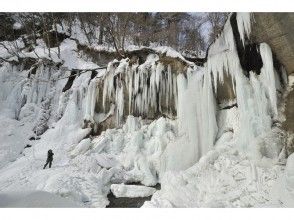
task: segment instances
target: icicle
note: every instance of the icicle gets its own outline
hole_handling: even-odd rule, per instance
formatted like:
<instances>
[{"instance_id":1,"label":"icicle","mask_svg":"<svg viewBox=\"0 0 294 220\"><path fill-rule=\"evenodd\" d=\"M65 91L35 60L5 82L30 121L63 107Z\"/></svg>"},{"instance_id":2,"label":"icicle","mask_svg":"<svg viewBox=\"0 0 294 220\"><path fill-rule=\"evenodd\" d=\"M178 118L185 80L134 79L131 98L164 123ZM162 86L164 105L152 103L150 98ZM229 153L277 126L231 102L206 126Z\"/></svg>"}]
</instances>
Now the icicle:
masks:
<instances>
[{"instance_id":1,"label":"icicle","mask_svg":"<svg viewBox=\"0 0 294 220\"><path fill-rule=\"evenodd\" d=\"M116 104L117 108L116 109L116 113L117 125L119 125L121 124L121 120L123 116L124 112L124 97L123 86L120 80L117 79L117 83L116 96Z\"/></svg>"},{"instance_id":2,"label":"icicle","mask_svg":"<svg viewBox=\"0 0 294 220\"><path fill-rule=\"evenodd\" d=\"M168 65L167 78L167 87L166 85L167 90L166 99L166 106L168 106L169 107L171 99L172 99L172 78L171 67L172 66Z\"/></svg>"},{"instance_id":3,"label":"icicle","mask_svg":"<svg viewBox=\"0 0 294 220\"><path fill-rule=\"evenodd\" d=\"M160 63L158 63L156 70L156 83L157 91L158 91L160 86L160 82L162 78L162 73L164 69L164 66Z\"/></svg>"},{"instance_id":4,"label":"icicle","mask_svg":"<svg viewBox=\"0 0 294 220\"><path fill-rule=\"evenodd\" d=\"M276 115L277 117L277 108L276 87L275 82L276 82L274 70L272 53L270 47L265 43L261 43L260 46L260 53L262 58L263 64L263 66L261 70L261 76L260 74L261 79L269 97L271 105L271 110L275 117Z\"/></svg>"},{"instance_id":5,"label":"icicle","mask_svg":"<svg viewBox=\"0 0 294 220\"><path fill-rule=\"evenodd\" d=\"M149 97L150 101L148 102L150 102L150 106L153 108L155 108L157 107L156 102L156 95L157 91L156 82L156 66L157 65L153 64L151 70L150 83L150 87L149 91L150 91ZM155 109L155 110L156 111L158 109Z\"/></svg>"},{"instance_id":6,"label":"icicle","mask_svg":"<svg viewBox=\"0 0 294 220\"><path fill-rule=\"evenodd\" d=\"M133 87L134 73L134 67L132 67L129 71L128 73L129 77L129 113L130 115L132 113L132 109L131 109L133 105L133 102L132 104L134 94L133 93L133 89L134 85Z\"/></svg>"},{"instance_id":7,"label":"icicle","mask_svg":"<svg viewBox=\"0 0 294 220\"><path fill-rule=\"evenodd\" d=\"M94 115L96 100L97 96L99 96L99 91L100 90L96 89L96 80L92 80L90 83L90 84L87 91L85 107L85 114L84 119L88 120L89 121L94 122Z\"/></svg>"},{"instance_id":8,"label":"icicle","mask_svg":"<svg viewBox=\"0 0 294 220\"><path fill-rule=\"evenodd\" d=\"M245 36L247 36L249 38L251 31L251 13L248 12L244 13L238 12L236 18L237 20L238 30L240 34L240 37L243 43L243 46L245 43Z\"/></svg>"}]
</instances>

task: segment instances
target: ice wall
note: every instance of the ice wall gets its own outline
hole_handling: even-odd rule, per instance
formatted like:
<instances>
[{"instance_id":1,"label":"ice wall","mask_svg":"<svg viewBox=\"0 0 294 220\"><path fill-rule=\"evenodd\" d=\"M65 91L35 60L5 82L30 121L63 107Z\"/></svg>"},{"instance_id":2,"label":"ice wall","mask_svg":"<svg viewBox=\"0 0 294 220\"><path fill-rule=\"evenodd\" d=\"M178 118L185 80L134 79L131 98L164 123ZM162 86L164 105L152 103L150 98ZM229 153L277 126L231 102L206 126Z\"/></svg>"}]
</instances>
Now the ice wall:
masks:
<instances>
[{"instance_id":1,"label":"ice wall","mask_svg":"<svg viewBox=\"0 0 294 220\"><path fill-rule=\"evenodd\" d=\"M178 136L175 142L168 145L162 157L162 173L168 170L182 170L191 166L199 160L201 156L207 153L213 147L217 131L215 98L213 93L210 74L206 74L206 68L195 67L195 69L188 69L185 77L184 73L177 76L178 95L178 106L177 110L178 120Z\"/></svg>"},{"instance_id":2,"label":"ice wall","mask_svg":"<svg viewBox=\"0 0 294 220\"><path fill-rule=\"evenodd\" d=\"M217 118L218 114L218 107L215 99L218 85L230 82L224 82L224 74L230 75L232 86L236 97L236 101L238 107L239 129L234 131L237 145L244 150L249 150L250 142L255 138L271 130L272 122L277 116L277 101L276 86L278 79L273 64L273 59L270 47L264 43L258 45L263 64L260 75L253 72L247 73L242 69L237 49L235 36L229 18L221 34L209 48L207 62L202 68L192 64L185 72L172 72L170 65L164 65L156 54L149 55L143 64L131 64L129 59L124 59L119 62L115 61L109 64L104 80L103 97L103 105L105 111L107 102L115 103L117 127L124 121L124 116L129 114L148 118L153 111L155 118L159 115L167 115L175 109L175 113L178 120L178 136L175 143L168 145L162 156L162 170L185 169L198 161L200 157L213 148L218 130ZM239 35L244 47L250 37L251 27L251 13L238 13L236 17Z\"/></svg>"}]
</instances>

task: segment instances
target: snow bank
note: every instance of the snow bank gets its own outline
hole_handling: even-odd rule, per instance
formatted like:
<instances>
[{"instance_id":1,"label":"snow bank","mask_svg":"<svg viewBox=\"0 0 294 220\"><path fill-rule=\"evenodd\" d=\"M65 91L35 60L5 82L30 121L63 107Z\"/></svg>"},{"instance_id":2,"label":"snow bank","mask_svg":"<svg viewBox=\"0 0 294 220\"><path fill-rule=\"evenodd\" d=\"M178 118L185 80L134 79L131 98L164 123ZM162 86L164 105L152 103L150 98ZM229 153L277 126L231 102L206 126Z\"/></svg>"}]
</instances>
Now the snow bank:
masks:
<instances>
[{"instance_id":1,"label":"snow bank","mask_svg":"<svg viewBox=\"0 0 294 220\"><path fill-rule=\"evenodd\" d=\"M254 165L247 156L237 150L222 144L218 149L211 151L200 159L200 161L192 167L185 171L175 172L166 172L161 182L161 190L156 192L150 201L146 202L142 207L255 207L266 206L271 199L269 192L273 187L279 176L282 172L281 166L263 167Z\"/></svg>"},{"instance_id":2,"label":"snow bank","mask_svg":"<svg viewBox=\"0 0 294 220\"><path fill-rule=\"evenodd\" d=\"M118 162L117 167L121 166L126 173L123 178L128 182L140 182L148 186L155 185L159 180L158 178L161 172L161 161L164 160L161 156L163 151L165 150L168 144L174 140L176 134L177 126L174 122L165 118L161 118L152 122L151 124L146 124L143 120L130 116L129 116L124 126L119 129L109 129L104 132L98 137L93 140L93 147L91 151L93 152L110 156Z\"/></svg>"},{"instance_id":3,"label":"snow bank","mask_svg":"<svg viewBox=\"0 0 294 220\"><path fill-rule=\"evenodd\" d=\"M155 188L143 186L138 185L134 185L116 184L112 184L111 186L111 190L115 197L128 197L132 198L139 197L147 197L152 195L156 190Z\"/></svg>"}]
</instances>

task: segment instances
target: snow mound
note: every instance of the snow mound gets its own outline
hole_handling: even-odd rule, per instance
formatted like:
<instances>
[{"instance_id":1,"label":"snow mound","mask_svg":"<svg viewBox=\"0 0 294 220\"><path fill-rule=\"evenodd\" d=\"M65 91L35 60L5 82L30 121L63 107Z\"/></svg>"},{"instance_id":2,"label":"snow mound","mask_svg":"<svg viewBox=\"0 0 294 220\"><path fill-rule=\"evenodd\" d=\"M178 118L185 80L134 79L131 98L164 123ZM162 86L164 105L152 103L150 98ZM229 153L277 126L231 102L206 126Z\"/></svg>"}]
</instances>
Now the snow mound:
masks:
<instances>
[{"instance_id":1,"label":"snow mound","mask_svg":"<svg viewBox=\"0 0 294 220\"><path fill-rule=\"evenodd\" d=\"M271 198L269 194L273 186L282 172L282 167L279 166L265 167L255 165L247 156L228 146L218 146L218 149L209 152L204 156L192 167L185 171L174 171L166 172L161 182L161 190L156 192L153 196L151 200L144 203L143 207L254 207L267 206L268 202Z\"/></svg>"}]
</instances>

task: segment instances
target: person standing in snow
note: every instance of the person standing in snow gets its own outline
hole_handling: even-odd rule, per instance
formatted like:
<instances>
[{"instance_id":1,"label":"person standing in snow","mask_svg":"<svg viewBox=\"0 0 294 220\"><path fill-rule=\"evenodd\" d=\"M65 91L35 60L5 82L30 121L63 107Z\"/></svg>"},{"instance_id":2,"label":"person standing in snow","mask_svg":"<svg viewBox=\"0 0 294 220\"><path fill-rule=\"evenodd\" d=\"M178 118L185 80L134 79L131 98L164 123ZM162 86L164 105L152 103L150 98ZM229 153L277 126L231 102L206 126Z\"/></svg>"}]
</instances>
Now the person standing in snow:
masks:
<instances>
[{"instance_id":1,"label":"person standing in snow","mask_svg":"<svg viewBox=\"0 0 294 220\"><path fill-rule=\"evenodd\" d=\"M53 156L54 154L51 149L49 150L48 151L46 163L43 168L44 170L49 163L49 167L50 169L52 164L53 158Z\"/></svg>"}]
</instances>

